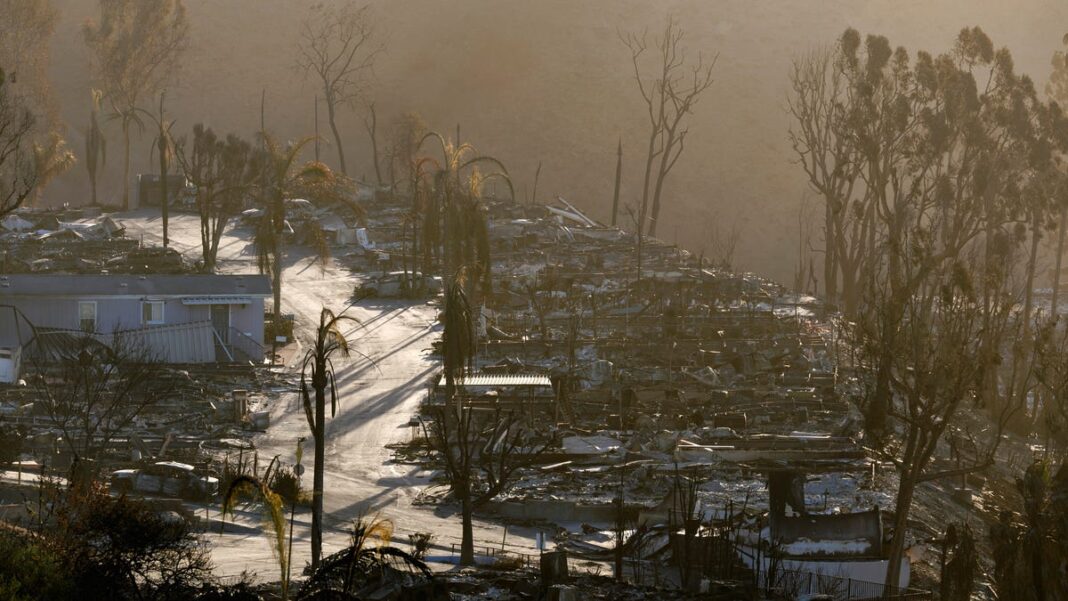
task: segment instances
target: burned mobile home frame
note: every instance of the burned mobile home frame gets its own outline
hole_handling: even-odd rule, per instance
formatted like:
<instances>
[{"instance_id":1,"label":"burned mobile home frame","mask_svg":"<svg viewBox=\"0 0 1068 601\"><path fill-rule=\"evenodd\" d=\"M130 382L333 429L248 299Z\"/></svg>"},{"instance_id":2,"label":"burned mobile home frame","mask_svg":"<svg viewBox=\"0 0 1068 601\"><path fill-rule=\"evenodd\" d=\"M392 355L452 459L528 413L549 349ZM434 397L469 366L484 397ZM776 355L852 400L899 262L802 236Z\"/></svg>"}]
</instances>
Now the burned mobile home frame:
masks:
<instances>
[{"instance_id":1,"label":"burned mobile home frame","mask_svg":"<svg viewBox=\"0 0 1068 601\"><path fill-rule=\"evenodd\" d=\"M840 374L838 353L848 351L820 301L751 274L736 274L655 238L642 237L598 223L561 198L554 207L488 201L488 230L493 253L493 287L477 309L479 345L473 370L461 380L456 402L472 410L520 416L508 423L527 437L554 436L559 444L530 459L510 485L481 508L502 518L570 528L558 545L577 561L605 562L605 569L637 582L670 581L697 590L712 580L728 578L769 589L784 581L882 583L888 561L882 513L892 502L890 491L873 476L879 468L861 444L861 418L850 398L856 384L851 374ZM442 415L429 408L442 402L443 378L434 382L422 420ZM907 561L900 580L886 591L904 595L910 582ZM612 566L619 543L626 547L621 563ZM882 595L882 585L871 584L869 593ZM613 543L621 524L628 535ZM480 451L496 461L493 446Z\"/></svg>"}]
</instances>

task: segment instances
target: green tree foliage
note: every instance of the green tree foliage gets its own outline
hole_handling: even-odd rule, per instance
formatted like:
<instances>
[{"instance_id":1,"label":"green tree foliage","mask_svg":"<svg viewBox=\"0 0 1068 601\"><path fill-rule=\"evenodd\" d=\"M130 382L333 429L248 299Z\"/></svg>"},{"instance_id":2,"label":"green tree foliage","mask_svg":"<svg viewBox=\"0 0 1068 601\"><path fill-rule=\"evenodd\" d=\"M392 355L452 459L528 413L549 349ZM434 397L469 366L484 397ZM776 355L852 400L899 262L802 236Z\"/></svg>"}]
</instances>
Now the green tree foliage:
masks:
<instances>
[{"instance_id":1,"label":"green tree foliage","mask_svg":"<svg viewBox=\"0 0 1068 601\"><path fill-rule=\"evenodd\" d=\"M146 599L175 600L193 598L202 585L212 581L208 549L186 521L175 515L162 514L140 501L125 497L111 497L102 487L95 485L60 490L51 501L54 511L54 524L46 530L45 537L62 561L75 586L78 599Z\"/></svg>"},{"instance_id":2,"label":"green tree foliage","mask_svg":"<svg viewBox=\"0 0 1068 601\"><path fill-rule=\"evenodd\" d=\"M110 108L109 118L120 122L124 142L123 171L123 209L129 209L131 127L144 130L142 103L161 92L178 71L182 55L188 44L189 24L183 0L99 0L100 14L98 20L86 22L83 32L88 47L95 86L102 90L104 99Z\"/></svg>"},{"instance_id":3,"label":"green tree foliage","mask_svg":"<svg viewBox=\"0 0 1068 601\"><path fill-rule=\"evenodd\" d=\"M74 592L74 584L61 558L41 537L20 528L0 524L0 598L4 601L59 601L70 599Z\"/></svg>"}]
</instances>

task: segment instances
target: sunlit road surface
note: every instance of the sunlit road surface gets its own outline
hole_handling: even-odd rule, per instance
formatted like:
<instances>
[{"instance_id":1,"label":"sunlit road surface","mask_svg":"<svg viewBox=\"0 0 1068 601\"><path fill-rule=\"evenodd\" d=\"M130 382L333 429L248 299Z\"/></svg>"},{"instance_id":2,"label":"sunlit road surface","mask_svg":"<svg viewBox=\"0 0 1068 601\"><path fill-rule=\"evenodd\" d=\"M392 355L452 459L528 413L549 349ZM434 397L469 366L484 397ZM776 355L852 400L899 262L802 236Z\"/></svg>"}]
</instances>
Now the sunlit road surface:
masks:
<instances>
[{"instance_id":1,"label":"sunlit road surface","mask_svg":"<svg viewBox=\"0 0 1068 601\"><path fill-rule=\"evenodd\" d=\"M428 380L438 365L430 354L431 343L441 332L435 324L437 308L426 304L363 302L346 312L362 323L344 325L351 346L370 359L356 355L334 358L341 405L337 415L327 420L324 555L348 545L348 524L362 514L377 514L392 521L395 527L394 544L406 550L408 533L432 531L436 538L428 557L441 569L454 559L451 549L459 549L461 525L457 507L416 506L412 503L429 484L431 474L414 466L393 464L387 444L409 440L413 432L408 424L426 393ZM323 306L339 312L349 305L357 277L330 262L323 268L306 248L289 248L283 275L283 312L296 314L296 337L308 348ZM237 528L222 534L216 529L206 534L218 575L235 576L247 570L262 580L276 580L279 572L267 531L255 512L237 512ZM311 489L313 448L306 418L295 392L288 392L271 409L271 425L266 433L255 436L261 467L277 454L282 462L294 463L297 438L306 437L303 486ZM536 554L533 528L509 527L476 519L474 524L476 549L480 554L487 547L518 552ZM255 253L248 228L230 228L219 245L219 273L256 273ZM199 217L180 213L170 218L169 244L192 261L200 256ZM162 244L162 223L156 211L142 210L114 216L126 225L129 238L142 237L147 244ZM297 511L293 541L294 576L310 561L310 511ZM299 375L299 356L284 368ZM208 510L213 520L218 518L218 507Z\"/></svg>"}]
</instances>

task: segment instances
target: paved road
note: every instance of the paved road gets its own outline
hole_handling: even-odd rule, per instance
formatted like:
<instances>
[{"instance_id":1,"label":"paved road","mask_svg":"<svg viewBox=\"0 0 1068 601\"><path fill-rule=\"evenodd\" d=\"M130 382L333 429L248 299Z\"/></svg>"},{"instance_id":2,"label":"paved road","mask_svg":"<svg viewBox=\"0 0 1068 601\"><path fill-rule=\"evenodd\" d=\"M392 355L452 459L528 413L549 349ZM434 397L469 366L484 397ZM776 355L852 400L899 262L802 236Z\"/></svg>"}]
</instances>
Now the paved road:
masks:
<instances>
[{"instance_id":1,"label":"paved road","mask_svg":"<svg viewBox=\"0 0 1068 601\"><path fill-rule=\"evenodd\" d=\"M441 330L435 325L436 309L429 305L391 302L370 305L366 301L346 313L360 319L361 325L346 327L351 346L372 360L355 355L334 360L341 401L340 413L327 423L324 548L329 552L347 544L346 525L359 515L376 512L395 523L395 542L404 549L408 532L432 531L440 548L430 554L445 559L452 544L459 546L461 531L459 517L451 507L413 506L416 496L427 487L430 474L412 466L393 464L387 444L408 439L412 431L407 425L425 393L427 380L437 366L428 349ZM347 306L357 277L331 263L322 268L305 249L292 248L283 273L283 311L296 314L299 339L309 340L323 306L339 311ZM240 533L208 534L218 574L235 575L247 570L265 578L275 578L277 566L262 528L251 527ZM261 458L279 455L283 461L293 462L297 438L305 435L305 483L310 486L312 450L308 426L295 394L286 394L284 400L271 409L271 428L255 439ZM247 229L231 229L220 244L220 272L255 273L255 258ZM180 214L170 218L171 246L194 260L200 255L199 222L197 216ZM160 243L162 228L159 218L146 210L119 215L131 237L143 236L146 242ZM310 513L298 513L294 539L295 566L302 566L310 557ZM500 524L477 520L475 526L476 545L500 547L504 531ZM508 529L507 549L534 554L534 529ZM299 371L299 365L289 365L287 369Z\"/></svg>"}]
</instances>

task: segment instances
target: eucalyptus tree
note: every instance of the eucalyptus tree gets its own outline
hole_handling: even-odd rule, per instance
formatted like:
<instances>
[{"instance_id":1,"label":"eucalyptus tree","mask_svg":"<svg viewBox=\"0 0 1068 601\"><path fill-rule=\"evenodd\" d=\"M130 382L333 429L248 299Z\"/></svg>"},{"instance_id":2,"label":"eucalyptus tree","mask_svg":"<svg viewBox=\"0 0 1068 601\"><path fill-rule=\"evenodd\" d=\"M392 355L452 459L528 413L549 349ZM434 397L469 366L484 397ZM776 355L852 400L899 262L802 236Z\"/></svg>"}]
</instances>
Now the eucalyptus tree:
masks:
<instances>
[{"instance_id":1,"label":"eucalyptus tree","mask_svg":"<svg viewBox=\"0 0 1068 601\"><path fill-rule=\"evenodd\" d=\"M1068 181L1068 148L1062 146L1056 156L1058 179L1058 185L1054 190L1055 205L1058 213L1057 224L1057 237L1051 309L1052 316L1056 317L1058 310L1058 303L1065 238L1065 233L1068 228ZM1045 89L1048 98L1062 114L1068 107L1068 52L1061 50L1054 52L1051 61L1052 71ZM1064 34L1063 43L1068 49L1068 34Z\"/></svg>"},{"instance_id":2,"label":"eucalyptus tree","mask_svg":"<svg viewBox=\"0 0 1068 601\"><path fill-rule=\"evenodd\" d=\"M59 12L50 0L0 0L0 13L3 17L3 33L0 37L0 63L7 72L10 83L17 83L20 95L34 110L43 123L43 129L49 132L61 132L59 113L49 72L51 44L59 18Z\"/></svg>"},{"instance_id":3,"label":"eucalyptus tree","mask_svg":"<svg viewBox=\"0 0 1068 601\"><path fill-rule=\"evenodd\" d=\"M101 90L110 110L108 119L120 121L124 144L122 208L129 209L131 129L144 130L142 102L162 91L178 70L182 55L188 44L189 24L183 0L99 0L100 14L98 20L86 22L83 29L84 37L90 52L90 63L95 85Z\"/></svg>"},{"instance_id":4,"label":"eucalyptus tree","mask_svg":"<svg viewBox=\"0 0 1068 601\"><path fill-rule=\"evenodd\" d=\"M34 137L37 118L22 99L11 90L11 84L4 71L0 68L0 218L20 207L33 193L39 183L40 175L33 151Z\"/></svg>"},{"instance_id":5,"label":"eucalyptus tree","mask_svg":"<svg viewBox=\"0 0 1068 601\"><path fill-rule=\"evenodd\" d=\"M332 417L336 415L340 400L337 388L333 361L336 356L349 356L351 348L342 328L347 323L359 324L355 318L341 314L336 314L324 307L321 312L314 343L305 354L301 368L300 392L305 415L314 439L314 458L312 524L312 569L319 566L322 550L323 500L325 465L325 410L328 398Z\"/></svg>"},{"instance_id":6,"label":"eucalyptus tree","mask_svg":"<svg viewBox=\"0 0 1068 601\"><path fill-rule=\"evenodd\" d=\"M337 122L337 112L344 106L353 107L362 96L368 78L373 71L375 60L381 49L375 39L375 28L367 6L359 6L352 0L329 7L320 3L313 6L310 14L302 25L298 50L297 67L307 76L313 76L321 87L327 110L328 121L334 138L341 172L348 174L343 142Z\"/></svg>"},{"instance_id":7,"label":"eucalyptus tree","mask_svg":"<svg viewBox=\"0 0 1068 601\"><path fill-rule=\"evenodd\" d=\"M214 272L221 238L228 224L242 209L246 201L253 199L265 163L249 142L233 134L228 134L224 140L217 137L213 130L197 123L192 130L192 141L187 141L183 136L175 144L176 156L185 176L195 187L195 202L200 221L200 228L202 252L202 271L209 273Z\"/></svg>"},{"instance_id":8,"label":"eucalyptus tree","mask_svg":"<svg viewBox=\"0 0 1068 601\"><path fill-rule=\"evenodd\" d=\"M874 216L867 238L855 330L863 363L874 371L866 400L866 432L876 440L875 449L896 466L900 478L886 583L897 584L912 497L921 483L990 467L1002 430L1018 407L1002 401L998 378L1002 341L1016 339L1022 326L1015 311L1025 299L1016 275L1027 227L1018 221L1025 211L1023 189L1045 165L1046 157L1035 129L1042 112L1029 79L1014 72L1010 52L996 47L979 28L961 30L951 51L938 56L917 52L914 62L903 48L892 48L888 39L847 30L840 40L840 68L849 103L841 121L857 146L861 189L852 200ZM997 428L968 464L950 471L932 467L933 453L969 402L985 410Z\"/></svg>"},{"instance_id":9,"label":"eucalyptus tree","mask_svg":"<svg viewBox=\"0 0 1068 601\"><path fill-rule=\"evenodd\" d=\"M688 118L704 93L713 83L712 72L716 62L716 55L709 59L699 52L696 58L689 57L683 44L685 32L675 18L671 17L667 21L662 35L651 41L655 48L650 67L644 67L645 56L650 47L647 32L620 34L621 40L630 52L635 81L642 99L649 121L650 128L643 182L642 198L639 215L638 234L642 234L646 217L649 217L648 235L655 236L659 217L664 183L685 149L685 142L689 132Z\"/></svg>"},{"instance_id":10,"label":"eucalyptus tree","mask_svg":"<svg viewBox=\"0 0 1068 601\"><path fill-rule=\"evenodd\" d=\"M794 59L790 73L791 88L787 101L788 110L794 121L789 130L791 143L811 186L824 200L824 254L823 277L826 300L832 304L841 303L845 315L852 315L856 305L858 270L868 230L873 227L874 211L854 199L854 191L862 188L859 151L845 121L851 96L845 83L842 71L844 55L840 43L832 48L818 48L804 53ZM842 294L839 298L839 271L842 276Z\"/></svg>"}]
</instances>

